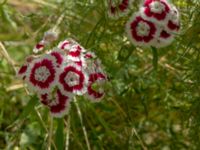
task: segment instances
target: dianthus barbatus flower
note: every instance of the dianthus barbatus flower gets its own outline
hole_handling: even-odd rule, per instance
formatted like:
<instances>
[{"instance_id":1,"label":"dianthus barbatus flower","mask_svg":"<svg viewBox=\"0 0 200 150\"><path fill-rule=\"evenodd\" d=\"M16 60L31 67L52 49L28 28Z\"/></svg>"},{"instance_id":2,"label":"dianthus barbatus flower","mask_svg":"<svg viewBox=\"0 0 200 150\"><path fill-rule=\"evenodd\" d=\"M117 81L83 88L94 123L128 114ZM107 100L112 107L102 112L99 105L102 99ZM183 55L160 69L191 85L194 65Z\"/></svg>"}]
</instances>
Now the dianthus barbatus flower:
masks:
<instances>
[{"instance_id":1,"label":"dianthus barbatus flower","mask_svg":"<svg viewBox=\"0 0 200 150\"><path fill-rule=\"evenodd\" d=\"M83 60L83 54L85 51L85 49L80 46L81 45L76 44L72 46L69 50L67 54L67 59L68 61L77 62L78 60L78 62L82 60Z\"/></svg>"},{"instance_id":2,"label":"dianthus barbatus flower","mask_svg":"<svg viewBox=\"0 0 200 150\"><path fill-rule=\"evenodd\" d=\"M69 51L67 50L71 49L71 47L75 44L74 41L70 40L71 39L67 39L65 40L60 42L57 47L62 50L64 50Z\"/></svg>"},{"instance_id":3,"label":"dianthus barbatus flower","mask_svg":"<svg viewBox=\"0 0 200 150\"><path fill-rule=\"evenodd\" d=\"M160 32L160 34L157 38L156 37L154 41L156 42L151 46L157 47L155 48L160 48L165 47L171 44L174 39L174 35L162 29Z\"/></svg>"},{"instance_id":4,"label":"dianthus barbatus flower","mask_svg":"<svg viewBox=\"0 0 200 150\"><path fill-rule=\"evenodd\" d=\"M35 59L30 65L27 72L27 76L26 80L30 88L34 91L38 93L46 93L52 90L52 88L54 88L57 81L57 70L56 61L54 57L50 55L46 55L40 58Z\"/></svg>"},{"instance_id":5,"label":"dianthus barbatus flower","mask_svg":"<svg viewBox=\"0 0 200 150\"><path fill-rule=\"evenodd\" d=\"M140 13L135 13L130 19L126 25L126 31L130 40L131 40L134 45L141 46L151 46L151 44L154 39L158 34L159 31L158 30L156 24L153 23L153 22L146 20L141 17Z\"/></svg>"},{"instance_id":6,"label":"dianthus barbatus flower","mask_svg":"<svg viewBox=\"0 0 200 150\"><path fill-rule=\"evenodd\" d=\"M39 96L40 102L49 108L52 116L56 117L60 117L64 116L68 112L72 96L83 95L87 92L88 98L93 100L97 102L103 97L104 93L102 88L95 89L95 85L100 86L103 81L105 81L106 77L101 68L101 63L97 58L94 53L88 52L79 44L75 41L71 39L67 39L66 41L60 42L58 46L52 50L48 51L47 54L39 55L32 56L28 58L25 65L20 68L19 73L32 90ZM50 37L48 37L48 41L55 39ZM90 75L90 79L88 79L88 75Z\"/></svg>"},{"instance_id":7,"label":"dianthus barbatus flower","mask_svg":"<svg viewBox=\"0 0 200 150\"><path fill-rule=\"evenodd\" d=\"M50 31L45 32L45 33L42 40L36 44L36 45L33 50L34 53L37 53L43 51L46 46L47 45L54 41L58 38L58 33L55 31L50 30Z\"/></svg>"},{"instance_id":8,"label":"dianthus barbatus flower","mask_svg":"<svg viewBox=\"0 0 200 150\"><path fill-rule=\"evenodd\" d=\"M132 0L120 0L116 5L113 0L109 0L109 13L108 13L111 18L118 18L122 16L124 16L128 13Z\"/></svg>"},{"instance_id":9,"label":"dianthus barbatus flower","mask_svg":"<svg viewBox=\"0 0 200 150\"><path fill-rule=\"evenodd\" d=\"M63 115L67 114L70 108L70 98L67 96L63 94L62 94L60 90L57 90L55 98L55 101L53 101L49 104L50 108L50 113L51 111L52 116L59 118L65 116Z\"/></svg>"},{"instance_id":10,"label":"dianthus barbatus flower","mask_svg":"<svg viewBox=\"0 0 200 150\"><path fill-rule=\"evenodd\" d=\"M67 114L70 107L70 97L67 96L61 93L61 92L58 88L55 93L50 93L40 94L39 97L41 102L48 107L49 107L50 111L52 115L52 116L57 117L62 117L66 114Z\"/></svg>"},{"instance_id":11,"label":"dianthus barbatus flower","mask_svg":"<svg viewBox=\"0 0 200 150\"><path fill-rule=\"evenodd\" d=\"M64 52L59 49L55 49L51 51L50 52L49 54L54 57L55 57L57 65L57 67L60 67L65 60L64 61L65 57L64 59L65 55L64 57Z\"/></svg>"},{"instance_id":12,"label":"dianthus barbatus flower","mask_svg":"<svg viewBox=\"0 0 200 150\"><path fill-rule=\"evenodd\" d=\"M179 12L176 7L171 4L171 9L169 15L169 19L167 23L167 27L166 30L172 33L178 33L180 29L180 16Z\"/></svg>"},{"instance_id":13,"label":"dianthus barbatus flower","mask_svg":"<svg viewBox=\"0 0 200 150\"><path fill-rule=\"evenodd\" d=\"M31 55L32 56L30 56L26 58L26 63L22 65L19 69L17 73L17 77L24 80L26 79L26 76L29 65L35 58L35 57Z\"/></svg>"},{"instance_id":14,"label":"dianthus barbatus flower","mask_svg":"<svg viewBox=\"0 0 200 150\"><path fill-rule=\"evenodd\" d=\"M84 59L83 54L86 50L79 44L75 41L71 39L68 39L64 41L59 43L58 48L64 51L66 56L65 58L66 62L70 63L72 62L82 67L86 66L85 65L85 63Z\"/></svg>"},{"instance_id":15,"label":"dianthus barbatus flower","mask_svg":"<svg viewBox=\"0 0 200 150\"><path fill-rule=\"evenodd\" d=\"M160 23L161 24L166 24L166 23L168 19L168 15L170 11L170 6L166 0L145 0L144 4L140 11L143 18L147 19L151 21Z\"/></svg>"},{"instance_id":16,"label":"dianthus barbatus flower","mask_svg":"<svg viewBox=\"0 0 200 150\"><path fill-rule=\"evenodd\" d=\"M87 91L87 96L89 99L90 100L93 102L98 102L103 98L105 94L102 86L102 82L103 84L107 79L105 74L98 72L94 73L92 73L89 75L89 79ZM96 87L97 89L94 88Z\"/></svg>"},{"instance_id":17,"label":"dianthus barbatus flower","mask_svg":"<svg viewBox=\"0 0 200 150\"><path fill-rule=\"evenodd\" d=\"M81 52L84 52L85 50L81 45L74 40L69 38L70 39L67 39L63 41L60 42L57 47L62 50L63 50L68 53L71 49L71 48L75 46L79 46L81 48Z\"/></svg>"},{"instance_id":18,"label":"dianthus barbatus flower","mask_svg":"<svg viewBox=\"0 0 200 150\"><path fill-rule=\"evenodd\" d=\"M102 73L103 75L103 70L101 62L93 52L86 52L84 55L85 60L86 64L86 67L84 68L89 75L91 74L98 73Z\"/></svg>"},{"instance_id":19,"label":"dianthus barbatus flower","mask_svg":"<svg viewBox=\"0 0 200 150\"><path fill-rule=\"evenodd\" d=\"M83 95L86 91L86 87L88 79L87 74L82 70L80 66L74 63L70 63L72 64L68 64L62 68L60 73L59 74L58 81L58 85L62 92L62 93L67 95L72 94Z\"/></svg>"}]
</instances>

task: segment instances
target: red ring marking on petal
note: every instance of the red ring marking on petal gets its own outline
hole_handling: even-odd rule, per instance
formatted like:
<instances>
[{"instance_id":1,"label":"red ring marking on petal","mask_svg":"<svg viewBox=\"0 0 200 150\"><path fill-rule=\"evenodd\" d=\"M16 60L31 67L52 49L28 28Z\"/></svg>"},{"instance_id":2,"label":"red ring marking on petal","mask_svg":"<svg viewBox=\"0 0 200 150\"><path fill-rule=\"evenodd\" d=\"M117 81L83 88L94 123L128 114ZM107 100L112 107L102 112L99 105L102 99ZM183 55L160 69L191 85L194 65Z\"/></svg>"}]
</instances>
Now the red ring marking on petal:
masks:
<instances>
[{"instance_id":1,"label":"red ring marking on petal","mask_svg":"<svg viewBox=\"0 0 200 150\"><path fill-rule=\"evenodd\" d=\"M19 69L18 74L24 74L27 70L28 66L26 65L24 65Z\"/></svg>"},{"instance_id":2,"label":"red ring marking on petal","mask_svg":"<svg viewBox=\"0 0 200 150\"><path fill-rule=\"evenodd\" d=\"M53 65L53 62L47 59L43 59L42 61L35 63L33 69L32 67L30 78L30 82L34 85L39 87L43 89L44 88L48 88L50 85L55 79L56 70L55 69ZM50 74L50 75L46 80L45 82L37 81L35 78L35 71L39 68L41 67L44 66L49 70Z\"/></svg>"},{"instance_id":3,"label":"red ring marking on petal","mask_svg":"<svg viewBox=\"0 0 200 150\"><path fill-rule=\"evenodd\" d=\"M59 81L63 86L66 91L73 92L75 90L80 90L85 86L83 85L84 83L85 78L83 73L81 73L83 72L76 69L76 68L72 66L69 66L65 68L63 74L62 72L59 78ZM74 86L70 86L66 83L65 78L69 72L73 72L79 76L79 84L78 84Z\"/></svg>"},{"instance_id":4,"label":"red ring marking on petal","mask_svg":"<svg viewBox=\"0 0 200 150\"><path fill-rule=\"evenodd\" d=\"M51 52L51 55L55 57L56 59L57 64L61 65L63 61L63 59L62 55L58 52Z\"/></svg>"}]
</instances>

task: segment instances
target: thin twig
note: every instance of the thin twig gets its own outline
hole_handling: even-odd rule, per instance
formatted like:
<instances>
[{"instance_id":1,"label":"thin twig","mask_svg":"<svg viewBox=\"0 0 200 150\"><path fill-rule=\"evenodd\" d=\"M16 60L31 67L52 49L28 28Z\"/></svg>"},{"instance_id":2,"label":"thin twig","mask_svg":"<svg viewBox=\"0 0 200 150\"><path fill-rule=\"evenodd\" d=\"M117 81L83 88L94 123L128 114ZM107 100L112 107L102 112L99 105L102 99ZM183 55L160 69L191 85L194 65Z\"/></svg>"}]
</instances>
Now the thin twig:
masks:
<instances>
[{"instance_id":1,"label":"thin twig","mask_svg":"<svg viewBox=\"0 0 200 150\"><path fill-rule=\"evenodd\" d=\"M18 69L16 69L14 60L11 58L7 51L2 42L0 42L0 53L4 56L7 61L13 68L16 74L17 70Z\"/></svg>"},{"instance_id":2,"label":"thin twig","mask_svg":"<svg viewBox=\"0 0 200 150\"><path fill-rule=\"evenodd\" d=\"M144 144L142 140L134 127L132 129L132 133L134 133L138 140L139 140L140 144L141 145L143 150L148 150L146 146Z\"/></svg>"},{"instance_id":3,"label":"thin twig","mask_svg":"<svg viewBox=\"0 0 200 150\"><path fill-rule=\"evenodd\" d=\"M63 12L58 19L54 27L53 27L52 31L57 31L58 29L59 24L60 25L63 20L65 16L65 12Z\"/></svg>"},{"instance_id":4,"label":"thin twig","mask_svg":"<svg viewBox=\"0 0 200 150\"><path fill-rule=\"evenodd\" d=\"M75 97L74 99L75 105L77 109L78 114L81 124L85 139L88 150L91 150L90 144L88 138L87 132L85 127L83 123L83 121L82 114L77 101Z\"/></svg>"},{"instance_id":5,"label":"thin twig","mask_svg":"<svg viewBox=\"0 0 200 150\"><path fill-rule=\"evenodd\" d=\"M58 8L57 7L51 3L43 1L44 0L31 0L39 4L44 5L50 7L54 9Z\"/></svg>"}]
</instances>

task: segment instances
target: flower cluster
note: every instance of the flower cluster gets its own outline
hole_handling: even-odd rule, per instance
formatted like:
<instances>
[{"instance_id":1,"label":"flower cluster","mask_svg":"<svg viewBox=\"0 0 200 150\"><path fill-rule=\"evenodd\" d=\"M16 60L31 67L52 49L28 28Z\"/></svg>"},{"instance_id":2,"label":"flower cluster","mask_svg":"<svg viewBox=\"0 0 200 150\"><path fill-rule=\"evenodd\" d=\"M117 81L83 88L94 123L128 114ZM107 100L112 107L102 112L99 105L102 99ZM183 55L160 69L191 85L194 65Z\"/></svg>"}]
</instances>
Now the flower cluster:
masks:
<instances>
[{"instance_id":1,"label":"flower cluster","mask_svg":"<svg viewBox=\"0 0 200 150\"><path fill-rule=\"evenodd\" d=\"M113 1L115 0L109 0L109 11L108 15L112 18L118 18L126 15L127 14L128 14L131 4L132 0L119 0L116 2Z\"/></svg>"},{"instance_id":2,"label":"flower cluster","mask_svg":"<svg viewBox=\"0 0 200 150\"><path fill-rule=\"evenodd\" d=\"M26 59L26 63L20 68L18 72L18 76L26 82L30 90L38 94L41 103L49 107L51 114L56 117L61 117L67 113L69 109L70 103L74 96L79 95L83 95L93 102L98 102L103 98L104 94L103 90L102 85L107 79L107 78L101 67L101 62L97 58L94 53L86 51L83 47L73 40L68 38L67 40L60 42L58 46L52 50L42 55L35 56L31 56Z\"/></svg>"},{"instance_id":3,"label":"flower cluster","mask_svg":"<svg viewBox=\"0 0 200 150\"><path fill-rule=\"evenodd\" d=\"M139 46L152 47L150 46L156 47L158 48L167 46L172 43L174 39L176 34L179 32L180 28L180 18L179 13L175 6L167 1L168 0L145 0L139 11L139 12L133 14L129 21L127 22L126 26L126 30L129 38L134 45Z\"/></svg>"}]
</instances>

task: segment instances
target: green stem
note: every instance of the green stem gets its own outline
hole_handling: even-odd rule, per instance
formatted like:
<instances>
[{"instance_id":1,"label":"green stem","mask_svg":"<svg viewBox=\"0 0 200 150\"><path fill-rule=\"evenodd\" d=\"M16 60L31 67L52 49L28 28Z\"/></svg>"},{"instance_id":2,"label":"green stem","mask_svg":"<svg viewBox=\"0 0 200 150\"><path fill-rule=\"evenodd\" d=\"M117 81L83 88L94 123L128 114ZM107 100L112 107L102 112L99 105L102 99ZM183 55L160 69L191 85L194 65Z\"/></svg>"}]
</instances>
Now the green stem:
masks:
<instances>
[{"instance_id":1,"label":"green stem","mask_svg":"<svg viewBox=\"0 0 200 150\"><path fill-rule=\"evenodd\" d=\"M158 61L158 56L157 49L155 47L151 47L153 56L153 60L152 61L155 71L157 71Z\"/></svg>"},{"instance_id":2,"label":"green stem","mask_svg":"<svg viewBox=\"0 0 200 150\"><path fill-rule=\"evenodd\" d=\"M57 124L56 137L55 141L57 149L58 150L64 150L64 118L58 118L60 119L55 119L57 120Z\"/></svg>"}]
</instances>

